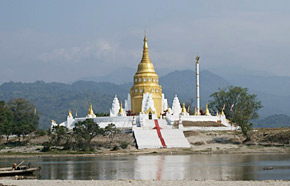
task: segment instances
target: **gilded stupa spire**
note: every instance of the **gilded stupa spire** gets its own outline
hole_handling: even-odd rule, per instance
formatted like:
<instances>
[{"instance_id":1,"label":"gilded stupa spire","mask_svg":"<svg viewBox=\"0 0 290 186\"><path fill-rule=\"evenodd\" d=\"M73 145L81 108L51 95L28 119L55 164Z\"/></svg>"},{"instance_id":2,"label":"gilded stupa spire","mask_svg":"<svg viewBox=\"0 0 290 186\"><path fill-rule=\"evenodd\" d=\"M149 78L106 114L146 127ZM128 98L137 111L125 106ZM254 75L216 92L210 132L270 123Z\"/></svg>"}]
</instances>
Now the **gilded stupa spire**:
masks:
<instances>
[{"instance_id":1,"label":"gilded stupa spire","mask_svg":"<svg viewBox=\"0 0 290 186\"><path fill-rule=\"evenodd\" d=\"M122 107L122 102L120 102L120 105L119 114L123 114L124 112L123 108Z\"/></svg>"},{"instance_id":2,"label":"gilded stupa spire","mask_svg":"<svg viewBox=\"0 0 290 186\"><path fill-rule=\"evenodd\" d=\"M146 34L144 37L143 52L142 58L140 64L139 62L137 73L145 73L147 72L156 73L153 65L149 57L147 38Z\"/></svg>"},{"instance_id":3,"label":"gilded stupa spire","mask_svg":"<svg viewBox=\"0 0 290 186\"><path fill-rule=\"evenodd\" d=\"M92 105L91 103L88 110L88 114L87 117L96 117L96 116L93 111Z\"/></svg>"},{"instance_id":4,"label":"gilded stupa spire","mask_svg":"<svg viewBox=\"0 0 290 186\"><path fill-rule=\"evenodd\" d=\"M197 111L196 106L194 110L194 115L197 115Z\"/></svg>"},{"instance_id":5,"label":"gilded stupa spire","mask_svg":"<svg viewBox=\"0 0 290 186\"><path fill-rule=\"evenodd\" d=\"M205 116L206 115L210 115L209 109L208 108L208 104L206 104Z\"/></svg>"},{"instance_id":6,"label":"gilded stupa spire","mask_svg":"<svg viewBox=\"0 0 290 186\"><path fill-rule=\"evenodd\" d=\"M182 109L182 113L186 113L187 112L185 107L185 103L183 101Z\"/></svg>"}]
</instances>

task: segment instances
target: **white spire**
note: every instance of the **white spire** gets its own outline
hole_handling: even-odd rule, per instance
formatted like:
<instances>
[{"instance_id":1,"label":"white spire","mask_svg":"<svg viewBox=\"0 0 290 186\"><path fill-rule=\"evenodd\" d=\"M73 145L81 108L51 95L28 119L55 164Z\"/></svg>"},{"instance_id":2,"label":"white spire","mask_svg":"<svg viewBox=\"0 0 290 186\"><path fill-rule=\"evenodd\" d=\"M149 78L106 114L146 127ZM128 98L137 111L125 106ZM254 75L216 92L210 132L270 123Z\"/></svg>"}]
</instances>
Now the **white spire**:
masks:
<instances>
[{"instance_id":1,"label":"white spire","mask_svg":"<svg viewBox=\"0 0 290 186\"><path fill-rule=\"evenodd\" d=\"M180 102L176 94L173 100L172 107L172 114L175 115L179 115L181 113L181 109Z\"/></svg>"},{"instance_id":2,"label":"white spire","mask_svg":"<svg viewBox=\"0 0 290 186\"><path fill-rule=\"evenodd\" d=\"M120 104L118 99L116 95L115 96L112 103L112 108L110 110L110 117L118 116L118 115L120 108Z\"/></svg>"},{"instance_id":3,"label":"white spire","mask_svg":"<svg viewBox=\"0 0 290 186\"><path fill-rule=\"evenodd\" d=\"M200 99L199 84L199 60L200 58L197 54L196 61L196 90L197 106L197 115L200 115Z\"/></svg>"}]
</instances>

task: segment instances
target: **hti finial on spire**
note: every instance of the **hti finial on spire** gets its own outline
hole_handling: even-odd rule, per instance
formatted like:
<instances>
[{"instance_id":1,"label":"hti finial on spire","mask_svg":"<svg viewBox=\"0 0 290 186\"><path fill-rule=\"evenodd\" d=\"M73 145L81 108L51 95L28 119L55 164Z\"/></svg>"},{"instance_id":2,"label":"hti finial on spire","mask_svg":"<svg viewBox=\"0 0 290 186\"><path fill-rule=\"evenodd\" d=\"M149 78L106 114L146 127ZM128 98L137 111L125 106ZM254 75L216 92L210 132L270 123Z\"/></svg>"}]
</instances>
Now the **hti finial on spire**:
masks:
<instances>
[{"instance_id":1,"label":"hti finial on spire","mask_svg":"<svg viewBox=\"0 0 290 186\"><path fill-rule=\"evenodd\" d=\"M147 39L146 32L145 30L144 43L143 49L148 49Z\"/></svg>"},{"instance_id":2,"label":"hti finial on spire","mask_svg":"<svg viewBox=\"0 0 290 186\"><path fill-rule=\"evenodd\" d=\"M198 53L196 57L196 62L199 62L200 56L198 56Z\"/></svg>"}]
</instances>

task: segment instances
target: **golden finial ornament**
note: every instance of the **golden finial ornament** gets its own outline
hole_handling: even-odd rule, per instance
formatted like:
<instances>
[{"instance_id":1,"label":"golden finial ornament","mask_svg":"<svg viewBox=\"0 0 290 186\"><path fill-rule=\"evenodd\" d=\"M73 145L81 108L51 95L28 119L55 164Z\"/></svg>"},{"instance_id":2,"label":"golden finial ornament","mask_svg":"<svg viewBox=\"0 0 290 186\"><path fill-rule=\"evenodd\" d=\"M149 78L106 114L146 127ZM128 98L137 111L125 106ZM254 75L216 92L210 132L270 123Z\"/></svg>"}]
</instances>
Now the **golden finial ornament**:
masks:
<instances>
[{"instance_id":1,"label":"golden finial ornament","mask_svg":"<svg viewBox=\"0 0 290 186\"><path fill-rule=\"evenodd\" d=\"M94 117L95 117L95 115L93 111L92 105L91 103L88 110L88 114L87 117L91 117L89 116Z\"/></svg>"},{"instance_id":2,"label":"golden finial ornament","mask_svg":"<svg viewBox=\"0 0 290 186\"><path fill-rule=\"evenodd\" d=\"M208 108L208 104L206 104L205 116L206 115L210 115L209 109Z\"/></svg>"},{"instance_id":3,"label":"golden finial ornament","mask_svg":"<svg viewBox=\"0 0 290 186\"><path fill-rule=\"evenodd\" d=\"M197 115L197 111L196 106L194 110L194 115Z\"/></svg>"},{"instance_id":4,"label":"golden finial ornament","mask_svg":"<svg viewBox=\"0 0 290 186\"><path fill-rule=\"evenodd\" d=\"M124 112L123 108L122 107L122 102L120 102L120 105L119 114L123 114Z\"/></svg>"},{"instance_id":5,"label":"golden finial ornament","mask_svg":"<svg viewBox=\"0 0 290 186\"><path fill-rule=\"evenodd\" d=\"M183 101L182 109L182 113L186 113L185 103Z\"/></svg>"},{"instance_id":6,"label":"golden finial ornament","mask_svg":"<svg viewBox=\"0 0 290 186\"><path fill-rule=\"evenodd\" d=\"M224 116L225 115L223 110L222 109L221 115Z\"/></svg>"},{"instance_id":7,"label":"golden finial ornament","mask_svg":"<svg viewBox=\"0 0 290 186\"><path fill-rule=\"evenodd\" d=\"M217 109L216 112L216 116L219 116L219 113Z\"/></svg>"},{"instance_id":8,"label":"golden finial ornament","mask_svg":"<svg viewBox=\"0 0 290 186\"><path fill-rule=\"evenodd\" d=\"M68 116L71 117L72 117L72 114L70 108L68 111Z\"/></svg>"},{"instance_id":9,"label":"golden finial ornament","mask_svg":"<svg viewBox=\"0 0 290 186\"><path fill-rule=\"evenodd\" d=\"M199 63L200 56L197 55L196 58L196 63Z\"/></svg>"}]
</instances>

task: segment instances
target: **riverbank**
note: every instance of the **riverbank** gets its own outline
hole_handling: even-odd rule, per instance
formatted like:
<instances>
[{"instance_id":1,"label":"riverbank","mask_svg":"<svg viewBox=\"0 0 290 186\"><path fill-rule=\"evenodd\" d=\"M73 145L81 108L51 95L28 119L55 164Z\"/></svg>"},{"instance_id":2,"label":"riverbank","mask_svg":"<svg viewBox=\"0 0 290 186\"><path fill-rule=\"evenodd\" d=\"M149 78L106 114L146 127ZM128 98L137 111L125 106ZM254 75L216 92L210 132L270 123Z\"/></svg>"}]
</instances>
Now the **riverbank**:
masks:
<instances>
[{"instance_id":1,"label":"riverbank","mask_svg":"<svg viewBox=\"0 0 290 186\"><path fill-rule=\"evenodd\" d=\"M267 185L276 186L290 186L290 182L288 181L231 181L176 181L155 181L133 180L118 180L104 181L100 180L96 181L94 180L90 181L76 180L0 180L3 186L40 186L48 186L46 185L55 186L80 186L78 185L87 186L129 186L127 185L133 186L137 186L141 185L148 186L263 186Z\"/></svg>"},{"instance_id":2,"label":"riverbank","mask_svg":"<svg viewBox=\"0 0 290 186\"><path fill-rule=\"evenodd\" d=\"M280 134L287 132L288 133L290 129L261 129L254 131L253 140L247 143L243 143L244 138L239 131L195 131L185 132L185 136L191 144L191 148L185 149L166 148L164 149L144 149L138 150L135 146L132 134L121 134L116 140L123 141L127 140L128 145L125 149L119 148L116 150L102 146L96 146L94 151L90 151L86 152L82 151L71 151L56 149L51 150L47 152L42 152L43 146L42 144L48 141L49 137L45 136L32 138L26 146L5 147L0 150L1 157L33 157L37 156L42 157L75 156L112 156L135 155L158 154L241 154L264 153L290 153L290 145L284 141L273 141L274 137L272 136L279 134L279 139L286 139L287 137L282 138ZM100 143L106 144L108 138L100 137L93 138L93 143L100 145Z\"/></svg>"}]
</instances>

